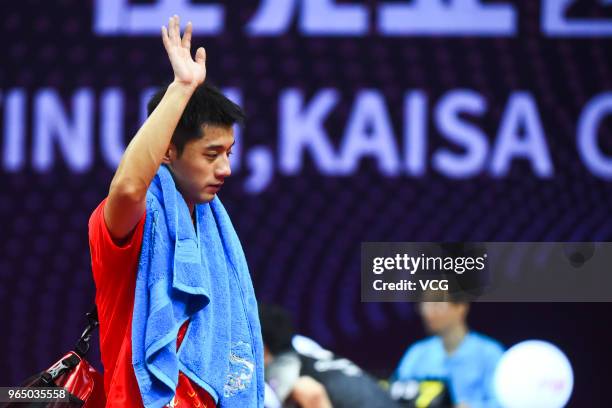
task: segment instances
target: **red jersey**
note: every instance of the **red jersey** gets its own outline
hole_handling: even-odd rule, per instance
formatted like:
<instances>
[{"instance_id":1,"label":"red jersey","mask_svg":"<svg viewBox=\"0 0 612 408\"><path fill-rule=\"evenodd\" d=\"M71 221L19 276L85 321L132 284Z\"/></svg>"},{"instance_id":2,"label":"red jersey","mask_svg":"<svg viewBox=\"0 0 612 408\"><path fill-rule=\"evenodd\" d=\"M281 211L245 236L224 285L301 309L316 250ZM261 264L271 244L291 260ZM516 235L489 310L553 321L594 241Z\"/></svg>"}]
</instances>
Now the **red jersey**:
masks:
<instances>
[{"instance_id":1,"label":"red jersey","mask_svg":"<svg viewBox=\"0 0 612 408\"><path fill-rule=\"evenodd\" d=\"M89 220L89 241L93 274L96 287L96 295L95 302L97 306L99 322L101 359L104 367L104 387L107 398L107 407L143 407L139 388L132 365L132 346L131 339L132 319L138 263L142 242L146 214L145 212L132 233L121 246L117 245L111 237L104 219L105 198L94 211ZM214 401L209 394L180 373L175 397L172 402L180 406L215 407ZM178 333L177 347L179 347L189 322L186 322Z\"/></svg>"}]
</instances>

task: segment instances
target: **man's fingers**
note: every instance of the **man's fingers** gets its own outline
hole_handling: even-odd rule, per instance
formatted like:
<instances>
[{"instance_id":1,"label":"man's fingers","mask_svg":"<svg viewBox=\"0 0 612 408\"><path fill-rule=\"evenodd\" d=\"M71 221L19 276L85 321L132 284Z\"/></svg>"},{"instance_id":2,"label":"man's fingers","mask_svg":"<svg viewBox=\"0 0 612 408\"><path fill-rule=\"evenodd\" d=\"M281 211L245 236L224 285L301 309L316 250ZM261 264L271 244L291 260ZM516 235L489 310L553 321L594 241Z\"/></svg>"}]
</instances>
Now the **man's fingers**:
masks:
<instances>
[{"instance_id":1,"label":"man's fingers","mask_svg":"<svg viewBox=\"0 0 612 408\"><path fill-rule=\"evenodd\" d=\"M196 52L196 57L195 59L198 64L205 66L206 57L206 53L204 48L203 47L199 47Z\"/></svg>"},{"instance_id":2,"label":"man's fingers","mask_svg":"<svg viewBox=\"0 0 612 408\"><path fill-rule=\"evenodd\" d=\"M171 43L175 44L179 44L180 42L179 26L178 15L177 17L176 15L169 18L169 22L168 26L169 36Z\"/></svg>"},{"instance_id":3,"label":"man's fingers","mask_svg":"<svg viewBox=\"0 0 612 408\"><path fill-rule=\"evenodd\" d=\"M169 50L170 42L168 35L168 31L166 27L164 26L161 27L162 34L162 38L163 44L167 52Z\"/></svg>"},{"instance_id":4,"label":"man's fingers","mask_svg":"<svg viewBox=\"0 0 612 408\"><path fill-rule=\"evenodd\" d=\"M170 43L174 42L173 41L174 27L174 18L172 17L170 17L168 23L168 35Z\"/></svg>"},{"instance_id":5,"label":"man's fingers","mask_svg":"<svg viewBox=\"0 0 612 408\"><path fill-rule=\"evenodd\" d=\"M181 38L180 33L180 19L178 15L174 15L175 27L175 40L177 45L180 45Z\"/></svg>"},{"instance_id":6,"label":"man's fingers","mask_svg":"<svg viewBox=\"0 0 612 408\"><path fill-rule=\"evenodd\" d=\"M182 47L187 49L188 51L190 48L191 44L191 40L193 28L191 22L188 22L185 29L182 40Z\"/></svg>"}]
</instances>

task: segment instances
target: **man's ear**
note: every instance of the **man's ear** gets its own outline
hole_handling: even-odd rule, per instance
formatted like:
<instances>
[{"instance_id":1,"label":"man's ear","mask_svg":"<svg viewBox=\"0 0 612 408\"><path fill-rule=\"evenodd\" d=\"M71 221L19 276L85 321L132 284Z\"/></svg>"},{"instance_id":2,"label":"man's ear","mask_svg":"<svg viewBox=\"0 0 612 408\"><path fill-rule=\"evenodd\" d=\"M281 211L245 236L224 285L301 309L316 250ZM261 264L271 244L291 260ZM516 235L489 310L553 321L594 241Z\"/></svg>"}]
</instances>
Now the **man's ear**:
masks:
<instances>
[{"instance_id":1,"label":"man's ear","mask_svg":"<svg viewBox=\"0 0 612 408\"><path fill-rule=\"evenodd\" d=\"M171 163L176 157L176 149L174 145L170 144L164 155L162 159L162 163L165 164L171 164Z\"/></svg>"}]
</instances>

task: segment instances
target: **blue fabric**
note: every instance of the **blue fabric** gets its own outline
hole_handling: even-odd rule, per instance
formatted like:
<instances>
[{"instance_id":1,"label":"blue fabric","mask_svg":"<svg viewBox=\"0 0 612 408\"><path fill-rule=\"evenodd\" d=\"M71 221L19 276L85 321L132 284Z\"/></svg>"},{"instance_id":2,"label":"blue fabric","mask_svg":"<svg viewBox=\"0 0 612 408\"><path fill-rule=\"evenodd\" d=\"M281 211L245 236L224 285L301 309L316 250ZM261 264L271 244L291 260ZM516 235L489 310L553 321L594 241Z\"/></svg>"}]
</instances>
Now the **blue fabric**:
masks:
<instances>
[{"instance_id":1,"label":"blue fabric","mask_svg":"<svg viewBox=\"0 0 612 408\"><path fill-rule=\"evenodd\" d=\"M174 395L180 371L210 394L221 407L263 407L264 382L263 375L263 347L255 297L243 250L227 213L217 196L212 202L195 205L196 222L195 229L187 205L175 186L171 173L165 166L161 166L147 193L145 226L137 276L132 328L132 362L145 408L157 408L169 403ZM177 353L176 341L179 328L189 318L190 323L180 348Z\"/></svg>"},{"instance_id":2,"label":"blue fabric","mask_svg":"<svg viewBox=\"0 0 612 408\"><path fill-rule=\"evenodd\" d=\"M410 347L402 358L394 375L396 379L401 381L433 379L443 379L448 381L451 394L455 403L465 403L471 408L494 408L499 406L494 397L493 384L493 377L495 369L503 353L503 349L500 343L490 338L474 332L469 332L452 355L448 355L445 350L442 339L438 336L430 337L416 343Z\"/></svg>"}]
</instances>

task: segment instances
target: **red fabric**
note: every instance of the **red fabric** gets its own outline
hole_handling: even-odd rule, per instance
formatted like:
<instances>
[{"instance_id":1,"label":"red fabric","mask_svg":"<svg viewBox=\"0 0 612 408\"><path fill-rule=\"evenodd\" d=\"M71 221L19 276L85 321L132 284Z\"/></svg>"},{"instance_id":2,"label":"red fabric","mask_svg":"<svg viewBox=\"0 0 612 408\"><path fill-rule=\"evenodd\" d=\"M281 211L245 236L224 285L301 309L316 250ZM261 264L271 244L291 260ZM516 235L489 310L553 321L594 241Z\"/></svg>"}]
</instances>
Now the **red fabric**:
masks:
<instances>
[{"instance_id":1,"label":"red fabric","mask_svg":"<svg viewBox=\"0 0 612 408\"><path fill-rule=\"evenodd\" d=\"M79 399L85 402L82 408L104 408L106 401L103 385L103 376L93 368L86 360L81 358L73 350L65 355L53 365L46 370L52 371L64 366L64 362L68 359L72 360L76 358L78 362L72 369L59 375L54 381L55 385L64 388ZM42 405L49 408L62 408L70 404L62 402L50 402ZM40 387L39 376L35 376L24 386L31 387ZM15 403L7 406L18 406L21 404ZM31 404L35 406L38 404Z\"/></svg>"},{"instance_id":2,"label":"red fabric","mask_svg":"<svg viewBox=\"0 0 612 408\"><path fill-rule=\"evenodd\" d=\"M191 383L187 377L181 372L179 372L179 377L174 404L173 407L182 406L189 406L207 408L215 407L214 401L210 395L199 387ZM179 330L177 338L177 351L180 346L187 330L189 321L186 321Z\"/></svg>"},{"instance_id":3,"label":"red fabric","mask_svg":"<svg viewBox=\"0 0 612 408\"><path fill-rule=\"evenodd\" d=\"M89 240L93 274L96 287L96 302L100 324L100 345L101 357L104 368L104 388L107 395L107 407L142 407L143 405L132 364L131 348L131 332L137 269L143 234L145 214L141 218L131 236L120 247L113 241L106 226L103 215L106 198L93 212L89 221ZM183 400L182 396L193 394L195 389L202 403L208 399L208 407L214 407L214 401L210 396L181 373L177 387L177 398ZM181 329L183 335L188 326L187 322Z\"/></svg>"}]
</instances>

